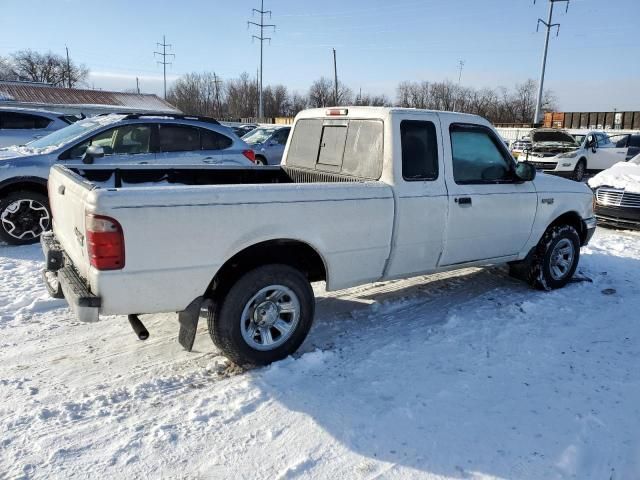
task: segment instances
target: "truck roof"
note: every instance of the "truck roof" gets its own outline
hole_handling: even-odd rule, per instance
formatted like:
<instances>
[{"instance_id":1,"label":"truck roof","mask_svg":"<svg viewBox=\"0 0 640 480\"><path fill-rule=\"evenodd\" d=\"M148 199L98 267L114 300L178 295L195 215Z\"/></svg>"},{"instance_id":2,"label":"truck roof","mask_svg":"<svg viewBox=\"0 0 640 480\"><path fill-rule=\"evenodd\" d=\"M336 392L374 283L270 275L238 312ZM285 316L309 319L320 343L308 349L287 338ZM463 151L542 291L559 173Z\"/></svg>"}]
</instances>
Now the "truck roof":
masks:
<instances>
[{"instance_id":1,"label":"truck roof","mask_svg":"<svg viewBox=\"0 0 640 480\"><path fill-rule=\"evenodd\" d=\"M304 110L297 115L297 118L307 118L330 117L338 119L341 117L380 118L384 118L396 114L418 114L423 113L436 114L442 117L453 117L458 118L462 121L470 121L472 118L474 122L488 123L485 119L477 115L455 112L398 107L383 107L361 106L342 106L340 107L329 107ZM347 113L333 114L329 114L329 111L344 111Z\"/></svg>"}]
</instances>

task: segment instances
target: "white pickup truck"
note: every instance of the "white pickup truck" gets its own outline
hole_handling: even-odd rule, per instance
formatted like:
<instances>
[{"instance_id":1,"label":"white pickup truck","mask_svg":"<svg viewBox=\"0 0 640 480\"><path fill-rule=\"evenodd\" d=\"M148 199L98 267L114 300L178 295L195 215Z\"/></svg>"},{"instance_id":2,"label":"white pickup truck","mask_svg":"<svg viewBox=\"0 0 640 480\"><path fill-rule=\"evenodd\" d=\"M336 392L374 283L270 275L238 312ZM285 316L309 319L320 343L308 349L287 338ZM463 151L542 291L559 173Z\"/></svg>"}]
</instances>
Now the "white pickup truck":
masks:
<instances>
[{"instance_id":1,"label":"white pickup truck","mask_svg":"<svg viewBox=\"0 0 640 480\"><path fill-rule=\"evenodd\" d=\"M351 107L307 110L297 115L281 166L256 168L135 166L101 171L54 166L48 183L54 230L41 238L46 258L45 278L53 296L64 295L80 320L95 321L101 315L128 314L136 331L142 329L136 314L179 312L180 344L191 350L200 313L207 311L209 331L214 343L231 359L241 365L265 364L286 357L298 348L307 335L314 317L314 297L310 282L325 281L329 291L366 283L472 266L509 263L514 274L545 290L562 287L571 279L577 267L581 247L588 242L595 228L591 191L586 185L542 174L526 163L516 164L491 124L483 118L462 114L394 108Z\"/></svg>"}]
</instances>

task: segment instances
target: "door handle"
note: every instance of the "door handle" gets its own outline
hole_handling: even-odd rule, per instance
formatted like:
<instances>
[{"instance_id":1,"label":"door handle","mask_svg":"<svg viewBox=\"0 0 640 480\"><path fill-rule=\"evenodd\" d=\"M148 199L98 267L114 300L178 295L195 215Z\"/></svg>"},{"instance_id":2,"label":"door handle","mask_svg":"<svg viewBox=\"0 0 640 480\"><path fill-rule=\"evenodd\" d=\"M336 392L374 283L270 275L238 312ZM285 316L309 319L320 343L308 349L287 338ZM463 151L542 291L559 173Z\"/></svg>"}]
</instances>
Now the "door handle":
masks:
<instances>
[{"instance_id":1,"label":"door handle","mask_svg":"<svg viewBox=\"0 0 640 480\"><path fill-rule=\"evenodd\" d=\"M472 198L470 197L458 197L453 200L461 206L471 206L472 204Z\"/></svg>"}]
</instances>

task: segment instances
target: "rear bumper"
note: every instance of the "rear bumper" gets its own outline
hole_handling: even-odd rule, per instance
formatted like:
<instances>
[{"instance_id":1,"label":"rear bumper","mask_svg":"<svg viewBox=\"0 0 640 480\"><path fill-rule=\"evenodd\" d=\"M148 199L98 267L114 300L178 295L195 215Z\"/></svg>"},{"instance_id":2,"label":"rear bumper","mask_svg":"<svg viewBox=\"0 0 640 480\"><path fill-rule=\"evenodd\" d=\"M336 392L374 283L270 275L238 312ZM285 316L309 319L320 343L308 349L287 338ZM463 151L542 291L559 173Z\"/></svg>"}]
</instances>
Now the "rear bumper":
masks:
<instances>
[{"instance_id":1,"label":"rear bumper","mask_svg":"<svg viewBox=\"0 0 640 480\"><path fill-rule=\"evenodd\" d=\"M84 322L98 322L101 303L101 298L93 294L84 279L80 276L70 260L65 254L52 232L47 232L41 236L41 243L45 259L46 268L43 272L43 279L51 296L58 298L64 297L77 318Z\"/></svg>"}]
</instances>

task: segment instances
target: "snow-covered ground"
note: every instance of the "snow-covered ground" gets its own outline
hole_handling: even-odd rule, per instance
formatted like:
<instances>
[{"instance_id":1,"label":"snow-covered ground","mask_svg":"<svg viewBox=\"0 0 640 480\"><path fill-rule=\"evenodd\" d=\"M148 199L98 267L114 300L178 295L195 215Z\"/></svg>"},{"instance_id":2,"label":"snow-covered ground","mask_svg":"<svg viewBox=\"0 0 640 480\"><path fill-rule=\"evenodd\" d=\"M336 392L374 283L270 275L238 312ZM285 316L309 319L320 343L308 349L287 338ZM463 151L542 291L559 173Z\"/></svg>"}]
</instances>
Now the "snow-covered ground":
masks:
<instances>
[{"instance_id":1,"label":"snow-covered ground","mask_svg":"<svg viewBox=\"0 0 640 480\"><path fill-rule=\"evenodd\" d=\"M156 315L143 318L152 335L145 343L137 340L123 316L92 324L76 323L63 302L49 299L39 278L41 255L38 247L0 247L0 478L144 478L148 477L262 479L293 478L341 479L401 478L636 479L640 477L640 234L599 229L591 245L583 251L579 276L590 279L551 293L533 291L506 276L503 268L476 269L374 285L331 294L321 292L316 323L300 355L262 369L240 373L215 352L203 322L193 353L184 352L176 342L177 322L174 315Z\"/></svg>"}]
</instances>

